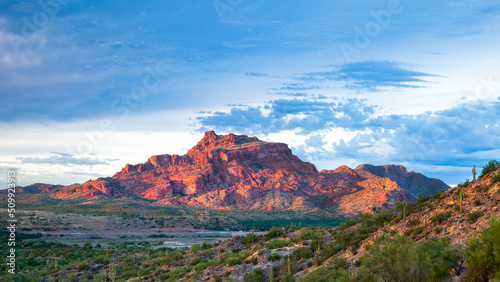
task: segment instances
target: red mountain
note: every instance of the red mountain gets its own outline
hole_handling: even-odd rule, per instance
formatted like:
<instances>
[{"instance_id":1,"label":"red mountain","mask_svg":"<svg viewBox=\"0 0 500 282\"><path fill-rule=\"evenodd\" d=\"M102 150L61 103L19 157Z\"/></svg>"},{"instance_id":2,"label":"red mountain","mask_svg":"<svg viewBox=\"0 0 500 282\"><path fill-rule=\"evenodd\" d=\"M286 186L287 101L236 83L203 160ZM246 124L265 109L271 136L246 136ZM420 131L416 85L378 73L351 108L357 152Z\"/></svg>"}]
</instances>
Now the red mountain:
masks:
<instances>
[{"instance_id":1,"label":"red mountain","mask_svg":"<svg viewBox=\"0 0 500 282\"><path fill-rule=\"evenodd\" d=\"M313 164L302 161L292 153L286 144L265 142L245 135L218 135L211 131L205 133L204 138L183 156L175 155L159 155L151 157L144 163L133 165L128 164L112 177L98 179L75 185L45 189L40 193L48 193L52 197L62 199L91 199L129 197L144 201L149 200L152 205L228 209L306 210L319 208L340 213L351 213L368 211L373 207L380 208L392 205L405 198L410 201L418 194L434 194L449 187L441 181L429 178L414 172L407 172L404 167L391 165L382 166L362 165L353 170L346 166L342 166L334 170L326 170L319 172Z\"/></svg>"}]
</instances>

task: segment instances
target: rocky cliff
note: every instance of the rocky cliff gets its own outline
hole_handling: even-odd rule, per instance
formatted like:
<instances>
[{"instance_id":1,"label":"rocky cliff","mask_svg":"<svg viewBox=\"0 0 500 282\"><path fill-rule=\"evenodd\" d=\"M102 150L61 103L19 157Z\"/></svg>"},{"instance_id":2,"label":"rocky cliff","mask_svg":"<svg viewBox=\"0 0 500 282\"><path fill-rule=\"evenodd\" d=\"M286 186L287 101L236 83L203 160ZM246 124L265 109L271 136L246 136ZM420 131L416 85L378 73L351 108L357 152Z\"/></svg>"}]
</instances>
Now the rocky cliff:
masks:
<instances>
[{"instance_id":1,"label":"rocky cliff","mask_svg":"<svg viewBox=\"0 0 500 282\"><path fill-rule=\"evenodd\" d=\"M407 172L403 166L384 166L362 165L353 170L345 165L333 170L326 170L319 172L313 164L301 161L286 144L265 142L257 138L244 135L217 135L213 130L205 133L204 138L184 155L161 155L153 156L144 163L133 165L128 164L112 177L98 179L65 187L54 187L39 192L49 193L52 197L62 199L105 199L121 197L130 197L154 205L165 206L228 209L303 210L318 208L342 214L350 214L364 212L391 206L405 198L410 201L418 194L432 194L443 191L447 186L440 180L428 178L415 172Z\"/></svg>"}]
</instances>

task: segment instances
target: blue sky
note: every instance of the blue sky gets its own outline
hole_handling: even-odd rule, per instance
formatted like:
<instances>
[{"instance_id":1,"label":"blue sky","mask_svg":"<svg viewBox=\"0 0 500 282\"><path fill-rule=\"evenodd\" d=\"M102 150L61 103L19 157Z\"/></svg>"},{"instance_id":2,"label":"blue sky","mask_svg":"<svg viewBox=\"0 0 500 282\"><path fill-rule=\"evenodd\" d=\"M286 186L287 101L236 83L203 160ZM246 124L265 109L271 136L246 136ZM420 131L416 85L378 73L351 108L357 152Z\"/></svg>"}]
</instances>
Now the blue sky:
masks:
<instances>
[{"instance_id":1,"label":"blue sky","mask_svg":"<svg viewBox=\"0 0 500 282\"><path fill-rule=\"evenodd\" d=\"M38 182L69 184L112 174L128 163L144 162L151 155L167 153L183 154L200 139L204 130L214 130L221 134L232 132L257 136L264 140L288 143L296 155L322 169L333 169L344 164L354 167L361 163L384 164L402 164L413 170L456 184L470 178L472 165L481 166L491 159L500 159L500 109L500 75L497 67L500 62L500 4L496 1L457 0L453 1L417 1L403 0L373 1L261 1L238 0L190 1L72 1L66 0L5 1L0 4L0 184L5 185L9 167L19 171L18 183L22 185Z\"/></svg>"}]
</instances>

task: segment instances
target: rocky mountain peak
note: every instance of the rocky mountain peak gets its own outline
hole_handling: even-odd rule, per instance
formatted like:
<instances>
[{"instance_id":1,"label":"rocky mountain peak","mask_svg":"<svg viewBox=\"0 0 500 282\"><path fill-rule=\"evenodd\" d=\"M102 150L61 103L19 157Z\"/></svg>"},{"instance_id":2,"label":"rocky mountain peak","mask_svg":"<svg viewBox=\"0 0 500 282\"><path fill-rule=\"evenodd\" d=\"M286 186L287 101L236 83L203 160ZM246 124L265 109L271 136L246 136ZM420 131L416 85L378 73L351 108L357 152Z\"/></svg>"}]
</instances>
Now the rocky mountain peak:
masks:
<instances>
[{"instance_id":1,"label":"rocky mountain peak","mask_svg":"<svg viewBox=\"0 0 500 282\"><path fill-rule=\"evenodd\" d=\"M267 143L261 141L256 137L249 137L246 135L236 135L232 133L225 135L218 135L213 131L207 131L204 135L203 139L198 142L194 147L187 152L187 155L207 151L218 148L229 150L236 149L243 144L254 143L257 145Z\"/></svg>"}]
</instances>

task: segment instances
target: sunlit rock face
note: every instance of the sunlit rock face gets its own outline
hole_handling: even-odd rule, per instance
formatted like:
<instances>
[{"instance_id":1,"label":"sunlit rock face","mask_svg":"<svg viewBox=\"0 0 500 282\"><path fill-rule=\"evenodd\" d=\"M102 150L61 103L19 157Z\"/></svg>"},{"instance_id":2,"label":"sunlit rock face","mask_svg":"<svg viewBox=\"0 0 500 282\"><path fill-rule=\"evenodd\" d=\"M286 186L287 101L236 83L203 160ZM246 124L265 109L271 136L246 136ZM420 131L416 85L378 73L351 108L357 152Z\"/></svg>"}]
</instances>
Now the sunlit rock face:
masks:
<instances>
[{"instance_id":1,"label":"sunlit rock face","mask_svg":"<svg viewBox=\"0 0 500 282\"><path fill-rule=\"evenodd\" d=\"M70 186L38 189L30 188L34 192L49 193L54 197L62 199L130 197L134 199L150 201L150 204L186 207L237 209L282 210L308 210L320 208L338 214L351 214L371 211L392 206L397 202L406 199L411 202L418 194L433 194L442 191L448 187L440 180L428 178L418 173L408 172L403 166L387 165L383 166L361 165L354 169L342 166L334 170L324 170L319 173L314 165L299 159L286 144L261 141L256 137L230 134L218 135L210 130L195 146L182 156L169 154L152 156L144 163L133 165L128 164L112 177L101 178Z\"/></svg>"}]
</instances>

